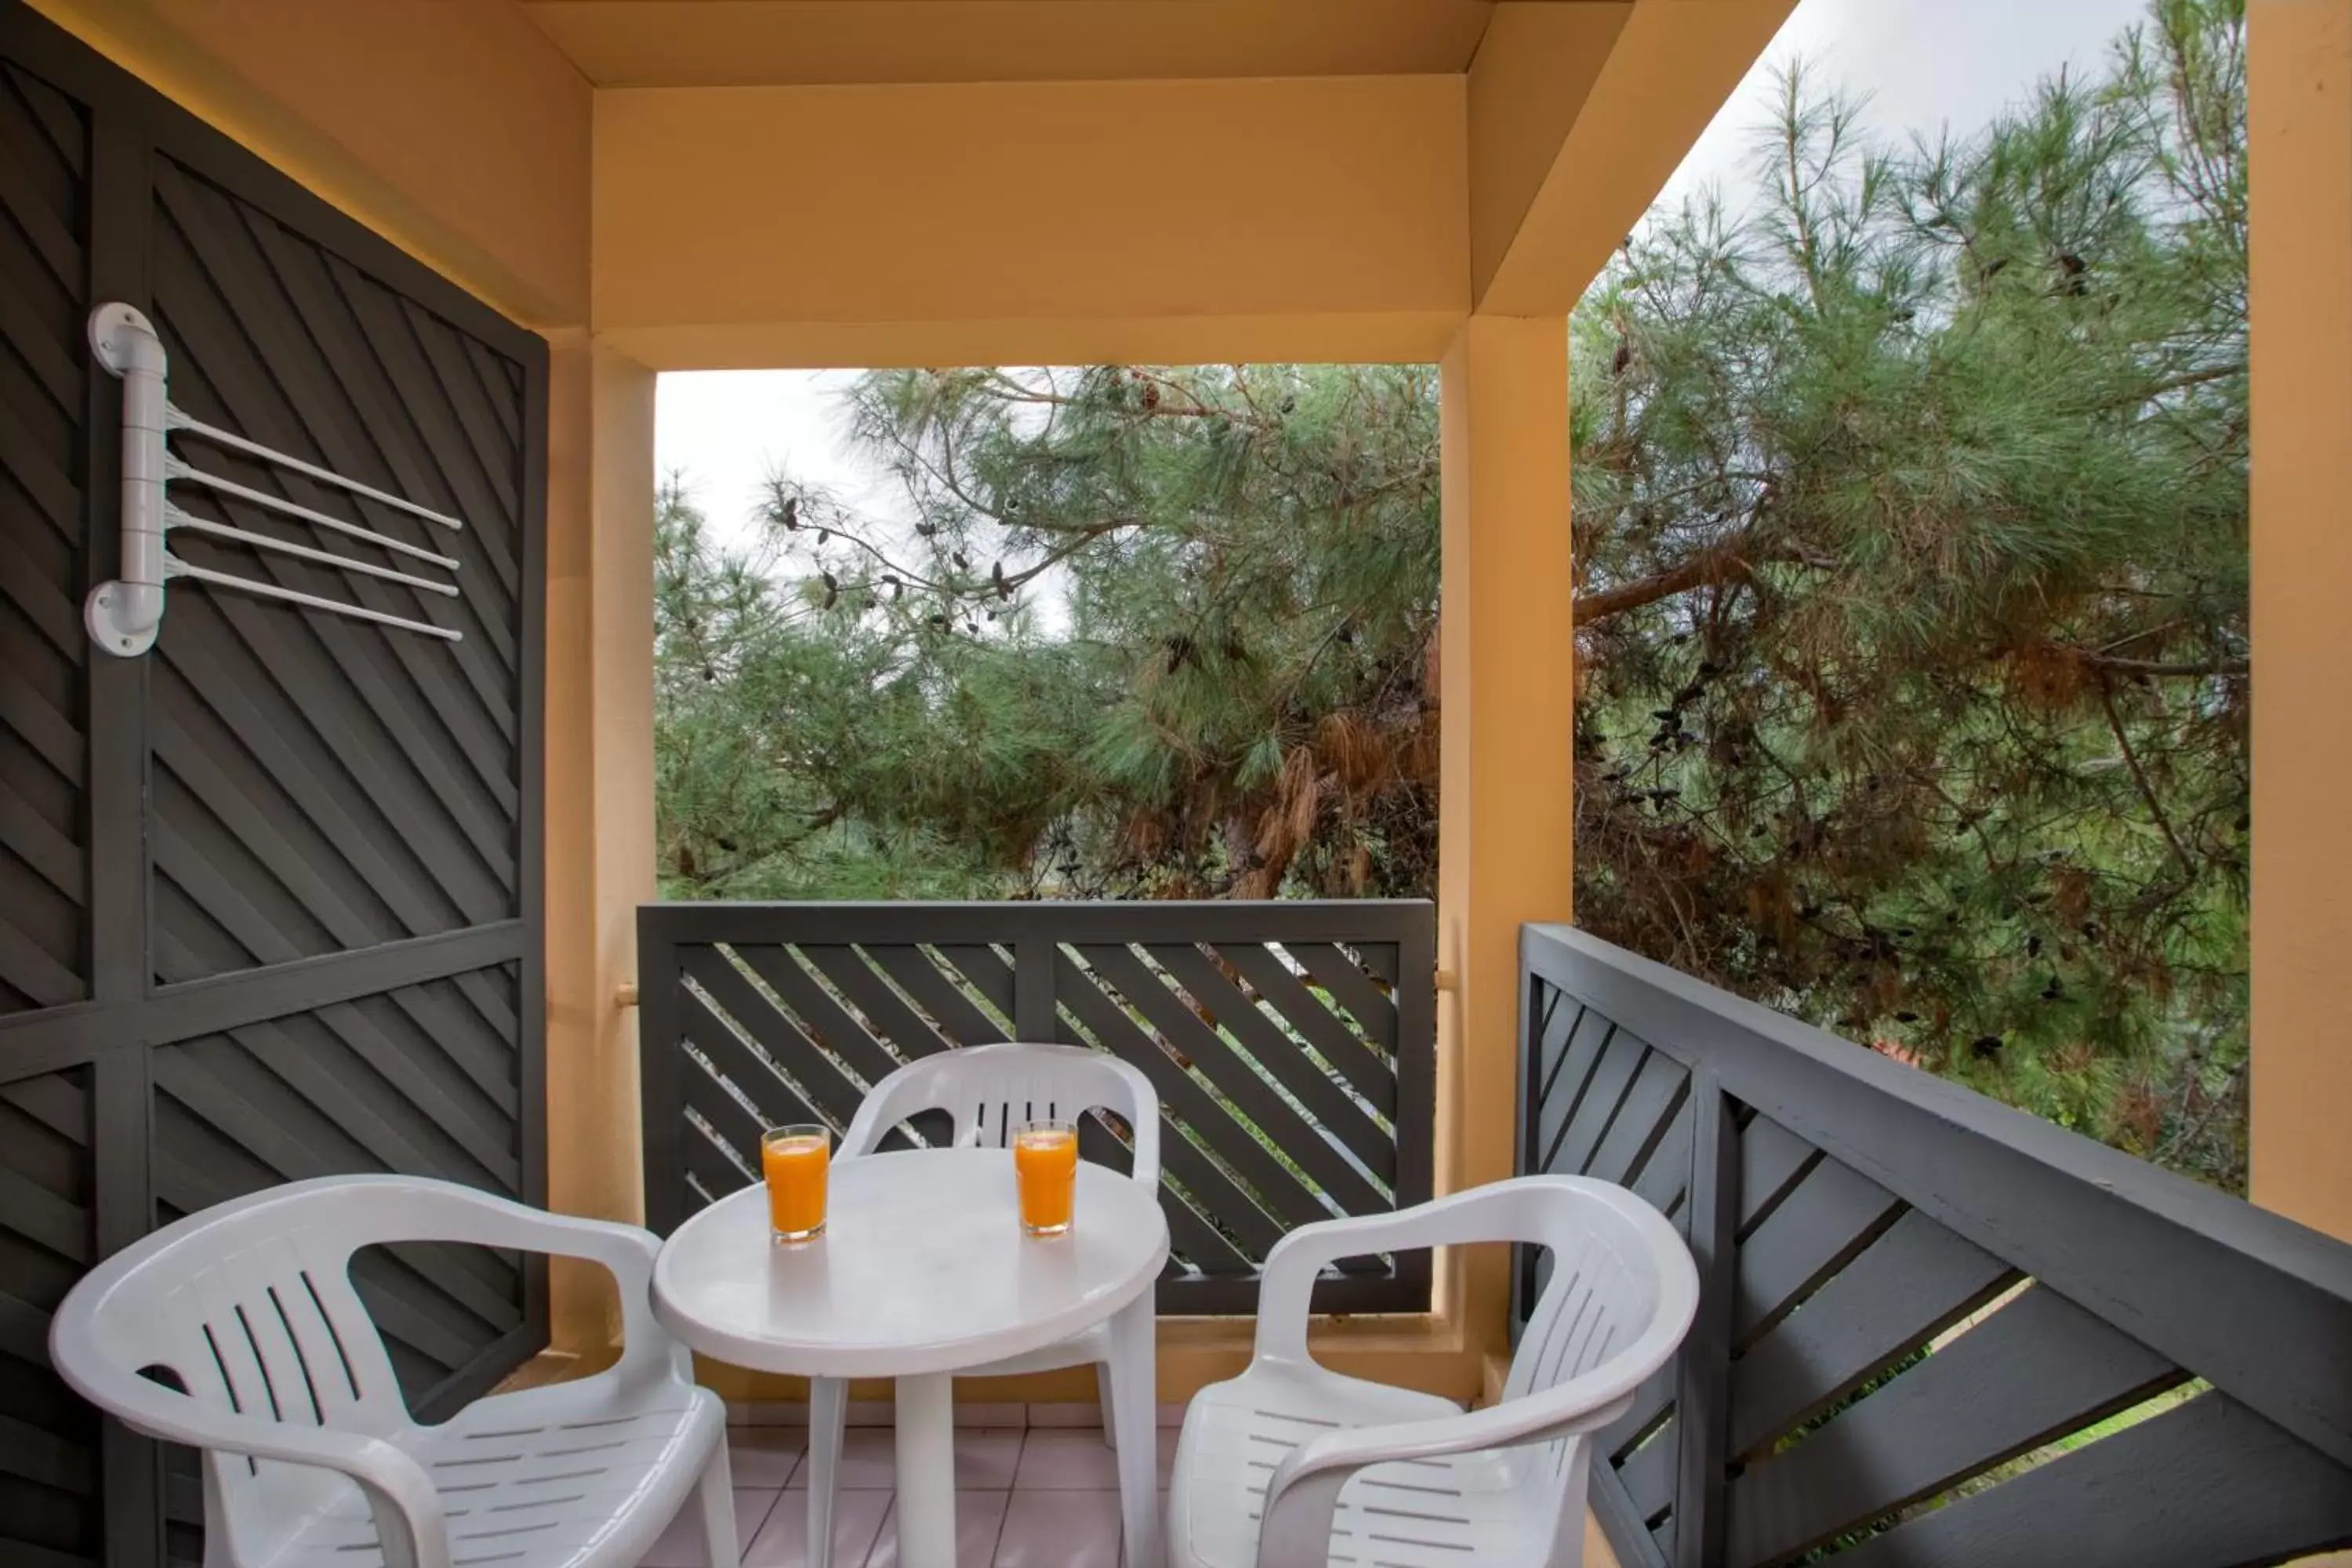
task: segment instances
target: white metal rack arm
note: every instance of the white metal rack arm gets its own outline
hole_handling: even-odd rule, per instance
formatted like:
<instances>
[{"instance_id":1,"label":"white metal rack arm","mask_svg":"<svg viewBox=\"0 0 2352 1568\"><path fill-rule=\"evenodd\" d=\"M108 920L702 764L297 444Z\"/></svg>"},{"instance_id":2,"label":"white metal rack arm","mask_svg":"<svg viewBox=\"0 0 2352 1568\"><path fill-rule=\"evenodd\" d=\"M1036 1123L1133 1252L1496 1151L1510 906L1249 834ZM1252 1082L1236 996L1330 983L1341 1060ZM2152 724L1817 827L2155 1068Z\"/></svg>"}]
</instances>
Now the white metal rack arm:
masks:
<instances>
[{"instance_id":1,"label":"white metal rack arm","mask_svg":"<svg viewBox=\"0 0 2352 1568\"><path fill-rule=\"evenodd\" d=\"M170 554L167 531L178 528L454 598L460 595L457 585L201 518L170 503L165 489L170 481L192 483L412 559L457 572L460 561L191 466L167 449L171 432L183 431L455 531L464 529L459 520L195 418L170 404L168 353L150 321L129 305L110 301L94 310L88 327L98 363L124 383L121 446L121 540L120 576L96 585L85 604L85 625L97 646L114 655L131 658L151 648L160 630L168 580L187 579L454 642L463 640L457 629L189 563Z\"/></svg>"}]
</instances>

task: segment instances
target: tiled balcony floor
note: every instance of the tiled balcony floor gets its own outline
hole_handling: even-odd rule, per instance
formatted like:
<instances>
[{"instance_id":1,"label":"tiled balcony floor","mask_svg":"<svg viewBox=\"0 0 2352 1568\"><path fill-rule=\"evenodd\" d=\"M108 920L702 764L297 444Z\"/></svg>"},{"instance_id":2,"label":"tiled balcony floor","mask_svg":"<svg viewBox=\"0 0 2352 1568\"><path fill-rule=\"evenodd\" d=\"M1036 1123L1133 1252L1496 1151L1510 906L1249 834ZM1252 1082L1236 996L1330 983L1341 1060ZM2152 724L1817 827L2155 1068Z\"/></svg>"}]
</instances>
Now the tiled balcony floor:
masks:
<instances>
[{"instance_id":1,"label":"tiled balcony floor","mask_svg":"<svg viewBox=\"0 0 2352 1568\"><path fill-rule=\"evenodd\" d=\"M1096 1427L1038 1426L1027 1428L959 1428L955 1436L960 1568L1118 1568L1119 1518L1115 1455ZM738 1530L744 1568L802 1568L805 1563L806 1435L803 1427L736 1426L729 1434L735 1481ZM852 1426L846 1433L835 1511L835 1568L896 1568L893 1432L886 1426ZM691 1503L644 1560L645 1568L699 1568L705 1560ZM1157 1430L1162 1502L1179 1432L1165 1425Z\"/></svg>"}]
</instances>

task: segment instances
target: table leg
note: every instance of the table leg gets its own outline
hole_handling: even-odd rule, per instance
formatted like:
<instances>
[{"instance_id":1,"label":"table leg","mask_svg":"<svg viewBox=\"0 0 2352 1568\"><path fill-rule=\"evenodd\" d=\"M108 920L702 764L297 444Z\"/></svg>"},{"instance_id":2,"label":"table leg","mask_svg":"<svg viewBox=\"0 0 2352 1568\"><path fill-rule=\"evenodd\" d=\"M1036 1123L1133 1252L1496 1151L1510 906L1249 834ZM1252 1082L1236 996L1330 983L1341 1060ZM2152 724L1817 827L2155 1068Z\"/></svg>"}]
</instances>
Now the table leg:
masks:
<instances>
[{"instance_id":1,"label":"table leg","mask_svg":"<svg viewBox=\"0 0 2352 1568\"><path fill-rule=\"evenodd\" d=\"M956 1568L952 1378L945 1373L898 1378L896 1387L896 1506L898 1561L905 1568Z\"/></svg>"},{"instance_id":2,"label":"table leg","mask_svg":"<svg viewBox=\"0 0 2352 1568\"><path fill-rule=\"evenodd\" d=\"M1155 1292L1148 1287L1140 1297L1111 1320L1113 1378L1121 1384L1112 1405L1121 1500L1125 1568L1160 1568L1163 1549L1158 1492L1155 1359L1156 1308Z\"/></svg>"}]
</instances>

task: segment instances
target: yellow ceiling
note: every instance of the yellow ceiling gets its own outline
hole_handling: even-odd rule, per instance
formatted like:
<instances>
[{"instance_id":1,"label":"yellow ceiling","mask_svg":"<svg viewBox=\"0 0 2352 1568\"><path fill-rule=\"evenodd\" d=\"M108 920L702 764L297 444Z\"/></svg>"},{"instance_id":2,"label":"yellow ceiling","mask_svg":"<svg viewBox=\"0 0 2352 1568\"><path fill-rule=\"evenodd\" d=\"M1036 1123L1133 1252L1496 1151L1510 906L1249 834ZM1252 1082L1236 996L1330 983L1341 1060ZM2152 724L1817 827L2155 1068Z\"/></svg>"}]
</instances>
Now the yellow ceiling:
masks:
<instances>
[{"instance_id":1,"label":"yellow ceiling","mask_svg":"<svg viewBox=\"0 0 2352 1568\"><path fill-rule=\"evenodd\" d=\"M598 86L685 86L1069 80L1454 73L1466 69L1490 18L1493 0L518 0L530 18Z\"/></svg>"}]
</instances>

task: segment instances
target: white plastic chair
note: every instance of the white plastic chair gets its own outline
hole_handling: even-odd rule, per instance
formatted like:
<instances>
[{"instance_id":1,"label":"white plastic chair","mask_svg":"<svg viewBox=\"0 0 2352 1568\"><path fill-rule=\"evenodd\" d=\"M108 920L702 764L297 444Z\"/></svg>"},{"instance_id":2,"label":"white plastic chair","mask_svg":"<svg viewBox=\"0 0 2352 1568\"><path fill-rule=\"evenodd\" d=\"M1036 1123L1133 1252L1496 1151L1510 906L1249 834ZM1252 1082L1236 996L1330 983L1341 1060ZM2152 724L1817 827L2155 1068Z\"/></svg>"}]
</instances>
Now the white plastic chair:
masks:
<instances>
[{"instance_id":1,"label":"white plastic chair","mask_svg":"<svg viewBox=\"0 0 2352 1568\"><path fill-rule=\"evenodd\" d=\"M688 1353L653 1319L649 1291L657 1239L637 1227L550 1215L451 1184L392 1175L290 1183L187 1216L110 1257L77 1284L55 1314L49 1344L55 1369L82 1396L146 1435L205 1449L206 1568L442 1568L494 1562L500 1568L635 1568L690 1492L697 1492L711 1568L735 1568L738 1557L722 1403L692 1382ZM372 1244L442 1240L589 1258L609 1269L618 1283L626 1343L615 1366L585 1379L477 1400L442 1426L412 1422L383 1346L349 1278L353 1251ZM166 1368L185 1393L141 1373Z\"/></svg>"},{"instance_id":2,"label":"white plastic chair","mask_svg":"<svg viewBox=\"0 0 2352 1568\"><path fill-rule=\"evenodd\" d=\"M1575 1568L1581 1562L1589 1434L1622 1415L1638 1385L1675 1351L1696 1308L1696 1270L1671 1224L1628 1190L1581 1178L1544 1176L1505 1181L1396 1213L1303 1226L1276 1245L1263 1270L1254 1362L1239 1377L1203 1389L1192 1403L1181 1436L1170 1496L1170 1568L1325 1568L1326 1563L1418 1568ZM1499 1404L1466 1414L1445 1398L1336 1374L1311 1360L1306 1344L1310 1289L1319 1270L1338 1258L1388 1250L1512 1240L1551 1249L1551 1278L1524 1332Z\"/></svg>"},{"instance_id":3,"label":"white plastic chair","mask_svg":"<svg viewBox=\"0 0 2352 1568\"><path fill-rule=\"evenodd\" d=\"M1159 1101L1149 1079L1139 1068L1108 1055L1076 1047L1013 1042L966 1047L925 1057L891 1073L871 1088L840 1142L840 1158L869 1155L893 1129L922 1111L944 1111L951 1118L956 1146L1007 1147L1022 1121L1035 1120L1076 1121L1086 1110L1108 1110L1132 1130L1132 1179L1157 1194L1159 1181ZM1095 1365L1104 1432L1112 1433L1115 1409L1124 1400L1147 1415L1139 1428L1150 1438L1157 1378L1147 1335L1144 1358L1117 1356L1108 1321L1041 1350L970 1369L959 1375L996 1376ZM811 1379L808 1568L830 1568L835 1474L845 1426L846 1382ZM1129 1443L1118 1455L1121 1492L1156 1487L1156 1455Z\"/></svg>"}]
</instances>

